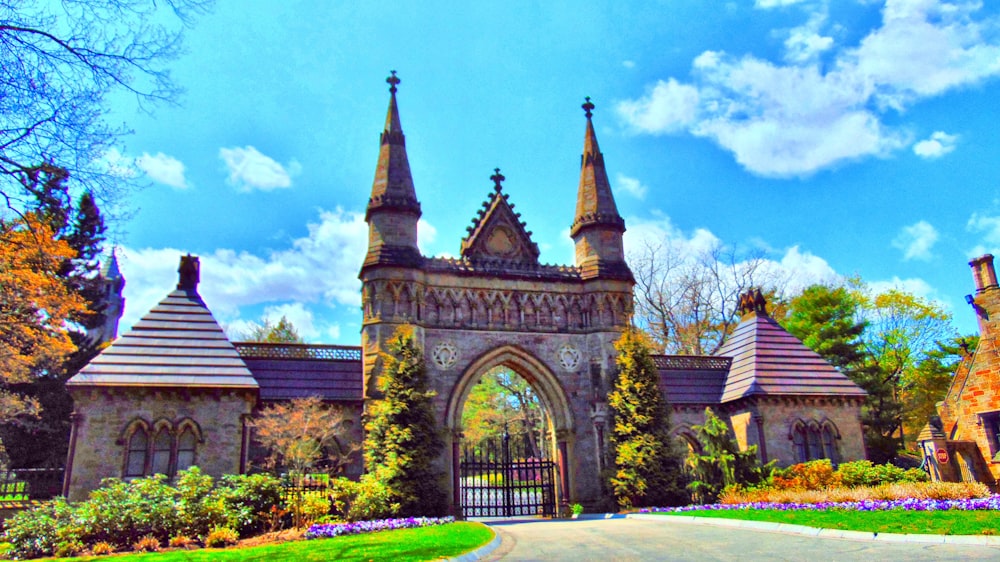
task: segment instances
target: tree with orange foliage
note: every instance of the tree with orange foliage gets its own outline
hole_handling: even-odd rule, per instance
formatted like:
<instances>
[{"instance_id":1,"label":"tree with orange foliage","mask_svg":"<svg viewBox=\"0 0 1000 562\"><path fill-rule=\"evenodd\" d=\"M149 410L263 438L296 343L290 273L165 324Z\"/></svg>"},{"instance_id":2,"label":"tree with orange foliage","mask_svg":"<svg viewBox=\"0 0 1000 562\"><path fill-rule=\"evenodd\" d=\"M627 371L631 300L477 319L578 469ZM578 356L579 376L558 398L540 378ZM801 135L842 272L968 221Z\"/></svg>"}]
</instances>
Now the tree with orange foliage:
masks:
<instances>
[{"instance_id":1,"label":"tree with orange foliage","mask_svg":"<svg viewBox=\"0 0 1000 562\"><path fill-rule=\"evenodd\" d=\"M76 349L67 331L67 320L86 311L87 305L80 295L70 290L59 275L65 261L75 257L75 252L65 240L58 239L49 224L34 213L28 213L17 219L0 219L0 422L38 415L38 401L11 392L11 385L28 382L34 377L59 367L69 354Z\"/></svg>"}]
</instances>

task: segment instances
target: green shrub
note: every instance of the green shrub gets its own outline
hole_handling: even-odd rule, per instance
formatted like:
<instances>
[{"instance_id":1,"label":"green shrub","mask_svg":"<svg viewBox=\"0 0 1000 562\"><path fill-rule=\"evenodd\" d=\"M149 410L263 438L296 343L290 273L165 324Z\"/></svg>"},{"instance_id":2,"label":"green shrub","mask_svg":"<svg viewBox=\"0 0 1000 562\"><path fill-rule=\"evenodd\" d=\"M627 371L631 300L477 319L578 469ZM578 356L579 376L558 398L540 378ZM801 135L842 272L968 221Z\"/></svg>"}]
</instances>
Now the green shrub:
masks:
<instances>
[{"instance_id":1,"label":"green shrub","mask_svg":"<svg viewBox=\"0 0 1000 562\"><path fill-rule=\"evenodd\" d=\"M296 503L297 517L296 528L307 527L319 518L329 514L331 509L331 503L329 499L317 493L306 493L301 495L299 499Z\"/></svg>"},{"instance_id":2,"label":"green shrub","mask_svg":"<svg viewBox=\"0 0 1000 562\"><path fill-rule=\"evenodd\" d=\"M392 492L386 484L385 473L392 470L386 467L377 467L375 472L362 475L360 481L356 482L342 477L331 481L330 487L334 511L347 521L371 520L391 517L399 510L399 504L395 502Z\"/></svg>"},{"instance_id":3,"label":"green shrub","mask_svg":"<svg viewBox=\"0 0 1000 562\"><path fill-rule=\"evenodd\" d=\"M261 532L273 525L271 519L272 514L283 509L284 505L283 496L284 490L279 480L274 476L267 474L255 474L251 475L227 475L222 477L218 490L221 499L227 526L237 531L240 536L247 536Z\"/></svg>"},{"instance_id":4,"label":"green shrub","mask_svg":"<svg viewBox=\"0 0 1000 562\"><path fill-rule=\"evenodd\" d=\"M73 509L63 498L59 497L34 509L19 512L6 520L3 539L10 544L9 554L15 558L33 558L55 554L61 543L69 543L78 542L82 531L75 518Z\"/></svg>"},{"instance_id":5,"label":"green shrub","mask_svg":"<svg viewBox=\"0 0 1000 562\"><path fill-rule=\"evenodd\" d=\"M903 469L889 463L878 465L866 460L842 463L836 471L840 474L843 485L847 487L868 486L878 486L882 484L924 482L930 480L921 469Z\"/></svg>"},{"instance_id":6,"label":"green shrub","mask_svg":"<svg viewBox=\"0 0 1000 562\"><path fill-rule=\"evenodd\" d=\"M180 534L188 536L204 536L214 527L226 524L227 520L223 502L219 492L215 489L212 477L201 472L197 466L180 472L179 471L175 487L177 494L177 516L179 520L172 530L172 535Z\"/></svg>"},{"instance_id":7,"label":"green shrub","mask_svg":"<svg viewBox=\"0 0 1000 562\"><path fill-rule=\"evenodd\" d=\"M76 509L80 523L84 529L84 541L90 544L100 541L106 541L122 548L130 547L143 537L150 535L164 542L181 526L177 511L177 491L166 483L163 475L159 474L127 483L117 479L106 479L100 488L91 492L88 500L78 505Z\"/></svg>"}]
</instances>

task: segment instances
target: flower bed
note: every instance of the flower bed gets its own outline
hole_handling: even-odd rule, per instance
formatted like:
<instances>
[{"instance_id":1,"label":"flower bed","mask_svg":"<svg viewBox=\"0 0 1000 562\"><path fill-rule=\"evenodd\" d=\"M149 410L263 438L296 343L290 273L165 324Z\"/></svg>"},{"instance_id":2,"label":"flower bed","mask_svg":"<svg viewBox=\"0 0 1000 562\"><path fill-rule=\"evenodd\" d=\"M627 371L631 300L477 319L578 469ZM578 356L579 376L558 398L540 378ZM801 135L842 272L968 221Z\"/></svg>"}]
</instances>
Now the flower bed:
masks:
<instances>
[{"instance_id":1,"label":"flower bed","mask_svg":"<svg viewBox=\"0 0 1000 562\"><path fill-rule=\"evenodd\" d=\"M869 500L857 502L776 503L766 502L757 502L737 504L719 504L695 505L671 508L648 508L640 510L640 513L677 513L701 511L756 510L775 510L779 511L802 510L834 510L838 509L860 511L906 510L911 511L937 511L956 510L967 511L1000 510L1000 494L987 497L952 500L918 499L912 498L893 500Z\"/></svg>"},{"instance_id":2,"label":"flower bed","mask_svg":"<svg viewBox=\"0 0 1000 562\"><path fill-rule=\"evenodd\" d=\"M321 524L314 524L306 532L304 536L308 539L326 538L388 530L423 527L446 524L454 522L454 517L449 517L439 518L426 518L422 517L414 518L389 519L366 521L361 521L349 523Z\"/></svg>"}]
</instances>

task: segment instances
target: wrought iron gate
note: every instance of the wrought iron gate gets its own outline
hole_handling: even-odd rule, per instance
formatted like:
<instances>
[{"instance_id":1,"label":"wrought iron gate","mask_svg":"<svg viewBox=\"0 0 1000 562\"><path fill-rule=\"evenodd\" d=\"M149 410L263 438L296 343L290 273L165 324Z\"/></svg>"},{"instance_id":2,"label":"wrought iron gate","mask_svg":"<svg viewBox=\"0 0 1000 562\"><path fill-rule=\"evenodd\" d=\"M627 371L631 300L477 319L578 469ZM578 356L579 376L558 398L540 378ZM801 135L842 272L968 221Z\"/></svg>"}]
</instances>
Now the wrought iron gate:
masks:
<instances>
[{"instance_id":1,"label":"wrought iron gate","mask_svg":"<svg viewBox=\"0 0 1000 562\"><path fill-rule=\"evenodd\" d=\"M530 515L539 515L551 517L556 516L556 463L550 459L531 456L526 442L516 439L512 440L506 430L502 438L490 441L478 447L465 446L459 465L459 496L461 512L464 517L504 517Z\"/></svg>"}]
</instances>

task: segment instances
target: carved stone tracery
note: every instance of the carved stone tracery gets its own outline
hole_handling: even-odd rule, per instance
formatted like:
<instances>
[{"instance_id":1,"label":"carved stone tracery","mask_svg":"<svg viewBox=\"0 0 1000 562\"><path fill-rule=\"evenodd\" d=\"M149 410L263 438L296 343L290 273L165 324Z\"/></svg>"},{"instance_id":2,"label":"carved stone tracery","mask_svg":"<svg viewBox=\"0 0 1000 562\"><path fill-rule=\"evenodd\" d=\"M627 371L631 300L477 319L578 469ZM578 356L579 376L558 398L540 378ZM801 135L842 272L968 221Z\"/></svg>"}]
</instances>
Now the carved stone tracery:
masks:
<instances>
[{"instance_id":1,"label":"carved stone tracery","mask_svg":"<svg viewBox=\"0 0 1000 562\"><path fill-rule=\"evenodd\" d=\"M427 327L489 329L493 330L553 332L616 328L627 324L632 305L630 295L610 292L586 295L570 294L551 291L489 290L473 288L447 287L429 287L413 281L374 281L365 285L363 296L363 310L366 321L376 319L395 322L408 322Z\"/></svg>"}]
</instances>

